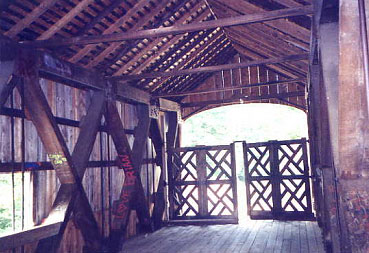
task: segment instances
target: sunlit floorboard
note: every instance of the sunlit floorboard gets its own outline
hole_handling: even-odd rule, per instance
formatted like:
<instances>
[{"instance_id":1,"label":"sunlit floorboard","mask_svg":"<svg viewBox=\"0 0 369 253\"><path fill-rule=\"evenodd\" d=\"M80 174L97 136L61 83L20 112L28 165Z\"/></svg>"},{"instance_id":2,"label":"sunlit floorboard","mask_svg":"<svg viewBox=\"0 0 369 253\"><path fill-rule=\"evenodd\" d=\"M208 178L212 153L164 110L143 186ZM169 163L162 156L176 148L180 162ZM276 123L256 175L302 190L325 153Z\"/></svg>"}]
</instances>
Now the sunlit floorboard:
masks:
<instances>
[{"instance_id":1,"label":"sunlit floorboard","mask_svg":"<svg viewBox=\"0 0 369 253\"><path fill-rule=\"evenodd\" d=\"M278 252L289 253L306 252L317 253L324 252L320 229L316 222L306 221L265 221L261 220L257 221L248 220L238 225L215 225L193 226L180 226L166 227L151 234L144 235L128 240L125 244L122 252L135 252L139 253L148 252L192 253L197 252L205 253L222 252L250 252L254 253L261 252Z\"/></svg>"}]
</instances>

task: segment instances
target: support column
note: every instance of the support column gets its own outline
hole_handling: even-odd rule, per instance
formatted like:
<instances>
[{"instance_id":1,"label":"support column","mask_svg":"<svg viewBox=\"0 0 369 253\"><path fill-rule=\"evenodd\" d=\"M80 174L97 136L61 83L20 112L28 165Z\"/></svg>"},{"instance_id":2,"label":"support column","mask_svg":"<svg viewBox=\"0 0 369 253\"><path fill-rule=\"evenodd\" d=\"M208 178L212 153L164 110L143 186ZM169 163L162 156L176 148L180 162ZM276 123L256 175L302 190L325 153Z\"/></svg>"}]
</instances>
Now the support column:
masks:
<instances>
[{"instance_id":1,"label":"support column","mask_svg":"<svg viewBox=\"0 0 369 253\"><path fill-rule=\"evenodd\" d=\"M368 130L369 126L367 104L367 99L364 76L362 41L360 31L359 1L347 0L340 0L339 33L339 101L338 106L339 112L338 116L339 120L338 138L339 150L339 161L340 203L343 210L344 220L345 224L344 228L349 234L350 245L344 245L344 251L359 252L369 252L369 187L367 175L368 164L365 160L365 150L368 150L368 143L369 139Z\"/></svg>"},{"instance_id":2,"label":"support column","mask_svg":"<svg viewBox=\"0 0 369 253\"><path fill-rule=\"evenodd\" d=\"M318 145L314 148L317 150L318 162L313 168L319 179L320 190L319 194L320 208L321 225L323 230L324 241L327 251L341 252L341 246L347 244L347 237L343 238L340 227L339 216L340 214L338 206L337 195L338 190L336 180L336 171L338 164L338 89L339 49L338 3L338 1L335 5L334 1L324 1L318 0L319 4L315 7L318 13L315 17L314 24L320 28L316 29L318 34L317 38L320 51L316 52L315 56L318 59L313 59L311 63L311 71L314 70L317 77L310 80L315 82L311 84L315 100L312 101L316 116L317 131ZM319 100L319 104L313 103Z\"/></svg>"}]
</instances>

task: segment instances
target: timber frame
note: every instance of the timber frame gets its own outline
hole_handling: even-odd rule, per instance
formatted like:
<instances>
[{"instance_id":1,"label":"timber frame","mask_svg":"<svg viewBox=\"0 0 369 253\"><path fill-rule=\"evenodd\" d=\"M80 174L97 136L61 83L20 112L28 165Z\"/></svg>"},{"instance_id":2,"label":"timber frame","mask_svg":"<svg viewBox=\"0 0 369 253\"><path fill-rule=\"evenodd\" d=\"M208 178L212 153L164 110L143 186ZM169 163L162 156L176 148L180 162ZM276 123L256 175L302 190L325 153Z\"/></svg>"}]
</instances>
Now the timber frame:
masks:
<instances>
[{"instance_id":1,"label":"timber frame","mask_svg":"<svg viewBox=\"0 0 369 253\"><path fill-rule=\"evenodd\" d=\"M75 65L61 60L47 53L21 49L14 46L17 56L10 57L13 71L8 71L9 80L4 80L5 84L1 91L2 106L6 101L16 86L20 94L28 94L23 97L26 112L18 112L18 116L29 119L34 124L51 161L40 165L44 169L55 169L61 184L52 208L43 224L29 230L0 238L1 245L0 250L14 248L35 241L39 241L36 252L57 252L71 214L75 223L80 228L85 241L84 252L100 252L104 250L111 252L118 252L128 223L128 216L133 204L145 231L152 231L149 212L145 203L145 197L139 175L139 169L143 160L143 151L149 131L151 121L149 116L150 94L132 87L120 89L104 78ZM129 194L128 204L125 214L121 215L113 211L116 218L114 222L115 229L111 233L108 241L104 242L99 230L88 200L81 184L88 162L98 130L103 128L111 135L118 152L118 165L121 158L126 156L135 171L133 188ZM94 91L90 107L83 121L74 125L74 121L54 117L38 82L40 78L52 80L80 89L88 89ZM135 132L135 140L132 151L129 144L118 112L114 103L115 99L135 104L138 108L140 122ZM57 124L63 122L67 125L78 126L81 130L72 154L69 153ZM180 107L174 102L163 99L158 99L159 108L164 111L178 111ZM122 197L127 191L124 187L130 184L131 178L126 176L122 192ZM107 123L105 127L101 126L101 119L104 114ZM9 171L9 165L2 164L4 171ZM16 111L10 110L7 114L13 116ZM90 166L100 165L98 161ZM114 161L107 161L108 164L114 164ZM23 80L22 86L19 80Z\"/></svg>"},{"instance_id":2,"label":"timber frame","mask_svg":"<svg viewBox=\"0 0 369 253\"><path fill-rule=\"evenodd\" d=\"M304 208L304 218L311 218L311 208L315 209L317 220L322 230L327 252L369 252L369 49L367 23L369 8L365 0L13 0L0 0L0 139L0 171L12 176L14 190L14 173L21 174L24 200L24 175L29 172L34 178L33 210L41 211L31 218L39 225L0 238L0 250L55 252L76 240L71 251L98 252L119 252L126 237L160 228L175 215L177 204L172 194L175 188L167 186L167 182L176 181L174 166L188 163L172 163L175 153L167 152L180 150L181 121L199 112L220 106L247 103L271 103L292 106L307 113L308 120L313 206L309 201ZM205 177L203 173L198 181L201 189L201 202L206 203ZM273 163L278 164L276 144L270 143ZM205 150L198 152L200 166L205 166ZM301 176L307 183L310 178L305 165ZM249 186L259 180L248 175ZM15 229L15 207L13 194L13 229ZM20 228L24 228L24 202ZM26 152L26 142L35 153ZM294 190L286 190L297 196L298 184ZM269 184L283 185L273 178ZM288 163L296 162L285 153ZM294 157L298 151L288 146ZM207 214L206 206L202 206L201 214ZM282 177L276 168L273 176ZM276 200L277 211L281 211L280 203ZM269 201L268 195L257 200ZM307 163L306 156L298 162ZM297 203L304 205L299 197ZM186 180L177 180L180 185Z\"/></svg>"}]
</instances>

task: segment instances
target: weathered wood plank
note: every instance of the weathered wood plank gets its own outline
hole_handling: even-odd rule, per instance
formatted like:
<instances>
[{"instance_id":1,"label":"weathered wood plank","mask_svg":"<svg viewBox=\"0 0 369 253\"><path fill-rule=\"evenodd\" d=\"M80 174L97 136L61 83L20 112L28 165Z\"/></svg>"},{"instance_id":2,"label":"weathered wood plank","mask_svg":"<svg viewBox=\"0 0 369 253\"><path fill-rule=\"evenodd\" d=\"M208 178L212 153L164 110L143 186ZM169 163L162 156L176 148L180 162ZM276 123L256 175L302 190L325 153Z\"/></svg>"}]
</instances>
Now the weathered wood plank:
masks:
<instances>
[{"instance_id":1,"label":"weathered wood plank","mask_svg":"<svg viewBox=\"0 0 369 253\"><path fill-rule=\"evenodd\" d=\"M289 233L283 233L283 229L287 222L275 221L265 221L261 220L253 221L248 220L243 225L222 225L182 226L166 227L152 234L146 236L144 235L128 240L122 249L127 252L150 252L154 253L159 252L172 252L174 248L176 252L191 252L195 253L206 252L217 252L221 253L226 252L279 252L294 253L296 252L307 253L311 252L324 253L321 242L318 242L319 246L315 244L316 247L308 249L306 246L298 248L293 247L294 235L299 237L302 233L301 229L305 229L305 223L310 223L311 229L308 234L316 243L314 230L319 231L318 225L314 222L300 222L298 221L288 222L290 228ZM286 250L282 250L282 242L288 242L286 245ZM293 229L296 235L291 234L292 225L297 230Z\"/></svg>"},{"instance_id":2,"label":"weathered wood plank","mask_svg":"<svg viewBox=\"0 0 369 253\"><path fill-rule=\"evenodd\" d=\"M62 222L57 222L59 223L48 224L44 224L39 226L33 227L33 228L9 235L2 235L0 238L0 251L3 251L21 246L32 242L36 241L58 234Z\"/></svg>"}]
</instances>

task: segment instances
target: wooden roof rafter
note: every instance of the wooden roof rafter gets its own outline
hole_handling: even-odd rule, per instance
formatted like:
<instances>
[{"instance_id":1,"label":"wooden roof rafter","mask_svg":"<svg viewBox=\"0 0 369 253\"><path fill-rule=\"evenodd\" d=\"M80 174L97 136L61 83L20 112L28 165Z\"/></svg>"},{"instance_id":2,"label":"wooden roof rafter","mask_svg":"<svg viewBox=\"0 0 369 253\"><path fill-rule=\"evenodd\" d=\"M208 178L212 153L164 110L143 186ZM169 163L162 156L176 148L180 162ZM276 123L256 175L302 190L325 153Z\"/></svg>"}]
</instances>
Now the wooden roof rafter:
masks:
<instances>
[{"instance_id":1,"label":"wooden roof rafter","mask_svg":"<svg viewBox=\"0 0 369 253\"><path fill-rule=\"evenodd\" d=\"M123 80L125 81L141 79L162 77L169 76L183 75L187 75L200 72L216 72L221 70L237 68L244 68L250 66L269 64L279 64L286 61L299 61L308 59L308 54L300 54L296 55L291 55L283 56L275 58L271 58L260 60L253 61L242 63L236 63L223 65L202 67L194 69L186 69L174 71L161 72L143 73L145 74L130 75L116 76L108 77L108 79L117 81L118 80Z\"/></svg>"},{"instance_id":2,"label":"wooden roof rafter","mask_svg":"<svg viewBox=\"0 0 369 253\"><path fill-rule=\"evenodd\" d=\"M62 0L61 2L57 2L44 12L16 36L16 40L33 40L53 29L57 30L47 43L50 47L54 41L66 46L55 48L47 48L65 60L74 61L79 65L90 69L94 68L111 80L118 80L117 83L124 83L126 78L136 77L138 81L127 81L140 89L149 89L155 93L187 91L197 87L215 72L197 72L198 68L203 66L212 67L226 64L223 60L227 53L233 54L235 49L249 62L260 61L277 58L281 55L289 56L303 54L309 51L308 45L310 35L307 16L312 14L311 0L274 0L269 3L260 3L255 0L208 0L209 4L202 0L171 0L167 1L157 0L105 0L99 1L85 0ZM267 66L282 77L293 78L305 77L307 70L307 60L274 62ZM19 19L26 18L39 5L28 0L19 0L25 3L9 4L11 12L7 12L6 18L13 20L0 27L3 32L9 31ZM220 28L227 38L219 44L213 43L208 39L215 30ZM36 41L22 43L25 47L47 42ZM78 12L78 7L83 2L87 7ZM157 76L148 77L151 71ZM125 85L119 85L119 89L124 89ZM57 24L63 24L58 29ZM67 4L61 6L62 1ZM232 41L232 46L227 44Z\"/></svg>"},{"instance_id":3,"label":"wooden roof rafter","mask_svg":"<svg viewBox=\"0 0 369 253\"><path fill-rule=\"evenodd\" d=\"M85 66L88 68L92 68L94 67L103 60L110 54L112 54L120 48L124 48L125 47L129 48L134 42L128 42L122 43L118 42L114 42L109 45L104 49L101 51L97 53L92 57L91 58ZM147 14L131 27L130 30L133 30L141 28L143 26L147 26L152 19L161 12L163 8L167 7L167 2L163 1L150 10L151 11L151 15ZM145 42L141 41L136 44L143 43Z\"/></svg>"},{"instance_id":4,"label":"wooden roof rafter","mask_svg":"<svg viewBox=\"0 0 369 253\"><path fill-rule=\"evenodd\" d=\"M180 92L172 93L165 93L157 94L152 97L156 98L166 98L181 97L191 95L204 94L222 92L226 91L241 90L247 88L265 86L275 85L288 83L301 82L305 82L306 80L301 78L299 79L282 80L278 81L270 81L262 83L257 83L241 85L234 86L230 87L218 88L202 90L197 90Z\"/></svg>"},{"instance_id":5,"label":"wooden roof rafter","mask_svg":"<svg viewBox=\"0 0 369 253\"><path fill-rule=\"evenodd\" d=\"M218 49L221 49L231 42L224 36L222 32L218 30L218 32L212 36L206 41L197 45L199 47L193 51L196 47L191 48L191 51L184 55L182 58L182 61L176 61L177 65L172 65L165 71L171 71L175 70L195 68L195 67L204 66L206 62L210 60L214 57L215 53ZM154 79L144 87L149 88L151 92L155 92L159 86L165 88L169 86L164 83L170 83L176 77L165 77L167 78ZM154 85L156 79L158 83Z\"/></svg>"},{"instance_id":6,"label":"wooden roof rafter","mask_svg":"<svg viewBox=\"0 0 369 253\"><path fill-rule=\"evenodd\" d=\"M195 34L190 38L186 40L187 42L185 45L181 46L181 44L174 46L170 51L170 53L166 53L166 57L155 63L146 68L142 73L147 73L155 71L155 72L159 71L163 71L171 69L175 66L181 65L186 64L190 61L191 58L189 58L191 54L201 52L201 47L194 52L193 51L194 47L197 46L202 45L202 48L207 47L210 42L209 39L214 39L214 35L217 39L221 33L219 29L217 29L211 32L202 32ZM138 83L137 86L148 88L149 83L152 81L147 80Z\"/></svg>"},{"instance_id":7,"label":"wooden roof rafter","mask_svg":"<svg viewBox=\"0 0 369 253\"><path fill-rule=\"evenodd\" d=\"M131 41L125 46L121 47L121 49L116 50L117 53L111 57L109 55L109 59L106 59L108 56L104 59L98 63L94 63L93 65L103 72L106 72L107 69L125 56L128 52L134 48L137 48L139 44L143 42L143 40L134 40L136 41ZM184 1L180 1L180 3L178 4L173 3L173 7L169 10L171 11L164 14L158 21L154 22L147 27L149 28L154 28L164 24L171 16L182 8L187 8L188 4L188 2Z\"/></svg>"},{"instance_id":8,"label":"wooden roof rafter","mask_svg":"<svg viewBox=\"0 0 369 253\"><path fill-rule=\"evenodd\" d=\"M55 24L48 28L48 30L41 34L37 39L38 40L45 40L50 38L55 34L61 29L83 10L95 0L83 0L80 2L71 10L57 22Z\"/></svg>"},{"instance_id":9,"label":"wooden roof rafter","mask_svg":"<svg viewBox=\"0 0 369 253\"><path fill-rule=\"evenodd\" d=\"M121 17L118 19L106 29L103 31L101 36L108 34L111 34L115 32L119 32L121 31L121 27L127 23L132 17L132 16L137 15L138 11L139 11L145 7L145 6L150 5L151 0L142 0L144 1L140 1L130 9ZM78 51L74 56L69 59L70 62L75 63L76 63L93 50L96 49L96 45L88 45L83 47L83 49ZM127 31L128 27L124 29ZM100 35L95 35L98 36Z\"/></svg>"},{"instance_id":10,"label":"wooden roof rafter","mask_svg":"<svg viewBox=\"0 0 369 253\"><path fill-rule=\"evenodd\" d=\"M146 68L145 68L143 72L157 71L161 70L167 66L172 66L177 60L181 59L184 54L191 50L191 46L201 42L212 33L216 30L212 31L207 30L209 31L200 32L195 34L190 34L182 40L177 44L173 45L169 51L173 53L172 54L168 52L169 53L164 54L160 59L160 61L156 61L151 64ZM157 64L152 64L155 63Z\"/></svg>"},{"instance_id":11,"label":"wooden roof rafter","mask_svg":"<svg viewBox=\"0 0 369 253\"><path fill-rule=\"evenodd\" d=\"M233 41L233 45L240 52L251 59L255 59L269 57L274 57L286 53L295 54L301 53L309 51L308 46L310 38L310 32L304 29L299 33L287 34L286 29L294 30L293 28L297 26L296 24L280 19L262 23L254 24L248 26L230 27L224 29L229 39ZM219 0L208 0L210 6L214 8L214 13L220 18L226 18L230 16L244 15L253 11L262 11L262 9L247 1L240 1L236 6L236 1L231 0L226 2ZM281 65L281 67L289 70L285 71L278 70L283 74L287 74L291 77L297 77L305 74L307 70L307 63L301 62L289 62ZM250 53L246 54L243 51L238 49L243 46Z\"/></svg>"},{"instance_id":12,"label":"wooden roof rafter","mask_svg":"<svg viewBox=\"0 0 369 253\"><path fill-rule=\"evenodd\" d=\"M195 89L199 86L207 79L213 75L213 73L200 73L198 74L193 74L182 79L180 78L176 78L175 82L169 87L168 87L164 90L158 90L158 92L171 92L174 90L183 91ZM207 65L218 63L219 64L224 64L228 62L236 53L236 52L233 47L229 44L218 54L213 57L210 61L206 62ZM180 99L175 99L175 101L180 101L185 97L180 97Z\"/></svg>"},{"instance_id":13,"label":"wooden roof rafter","mask_svg":"<svg viewBox=\"0 0 369 253\"><path fill-rule=\"evenodd\" d=\"M95 36L86 36L70 38L65 38L57 40L48 40L40 41L24 42L24 45L28 47L53 47L73 45L78 45L95 44L107 42L113 42L146 38L169 35L182 34L188 32L196 31L220 27L224 27L248 24L262 22L279 19L292 16L299 16L312 14L312 6L303 6L305 7L277 10L252 14L218 20L209 21L201 23L197 23L188 25L181 25L173 27L167 27L137 31L133 33L114 33L113 35L110 27L103 35Z\"/></svg>"},{"instance_id":14,"label":"wooden roof rafter","mask_svg":"<svg viewBox=\"0 0 369 253\"><path fill-rule=\"evenodd\" d=\"M206 10L206 6L200 1L190 9L195 10L197 14L192 17L189 14L178 19L177 23L184 24L188 24L192 22L200 22L209 18L210 12ZM164 38L157 38L151 42L148 46L150 50L156 51L159 55L172 45L176 44L179 40L186 35L182 35L172 36L171 35ZM130 69L130 67L144 57L147 50L142 50L134 56L130 61L122 65L119 70L112 74L114 75L119 75L124 73ZM150 57L144 60L145 64L139 64L138 68L142 68L146 66L145 62L146 63L150 62L154 57ZM160 43L164 44L160 49L154 50L154 48ZM130 72L136 73L140 71L139 69L135 69ZM165 38L167 40L163 42Z\"/></svg>"},{"instance_id":15,"label":"wooden roof rafter","mask_svg":"<svg viewBox=\"0 0 369 253\"><path fill-rule=\"evenodd\" d=\"M14 38L17 34L27 27L52 6L59 0L43 0L40 4L40 5L33 9L31 13L30 13L26 16L9 30L3 34L10 38Z\"/></svg>"}]
</instances>

